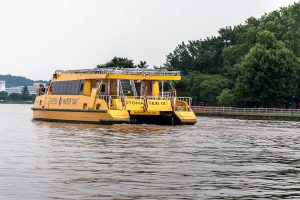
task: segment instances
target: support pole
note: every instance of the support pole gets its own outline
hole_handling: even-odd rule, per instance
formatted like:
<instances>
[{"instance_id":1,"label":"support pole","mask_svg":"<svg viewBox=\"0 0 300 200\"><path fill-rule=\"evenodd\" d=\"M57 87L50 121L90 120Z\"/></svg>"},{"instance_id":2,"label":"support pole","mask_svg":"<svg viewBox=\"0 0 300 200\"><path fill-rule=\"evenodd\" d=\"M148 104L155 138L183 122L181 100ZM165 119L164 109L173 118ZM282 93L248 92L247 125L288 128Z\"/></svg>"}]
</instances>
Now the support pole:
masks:
<instances>
[{"instance_id":1,"label":"support pole","mask_svg":"<svg viewBox=\"0 0 300 200\"><path fill-rule=\"evenodd\" d=\"M120 80L118 78L117 83L117 96L121 95L120 94Z\"/></svg>"},{"instance_id":2,"label":"support pole","mask_svg":"<svg viewBox=\"0 0 300 200\"><path fill-rule=\"evenodd\" d=\"M110 95L110 86L111 82L109 78L108 80L108 84L107 91L107 95Z\"/></svg>"},{"instance_id":3,"label":"support pole","mask_svg":"<svg viewBox=\"0 0 300 200\"><path fill-rule=\"evenodd\" d=\"M164 97L164 81L162 81L162 97Z\"/></svg>"}]
</instances>

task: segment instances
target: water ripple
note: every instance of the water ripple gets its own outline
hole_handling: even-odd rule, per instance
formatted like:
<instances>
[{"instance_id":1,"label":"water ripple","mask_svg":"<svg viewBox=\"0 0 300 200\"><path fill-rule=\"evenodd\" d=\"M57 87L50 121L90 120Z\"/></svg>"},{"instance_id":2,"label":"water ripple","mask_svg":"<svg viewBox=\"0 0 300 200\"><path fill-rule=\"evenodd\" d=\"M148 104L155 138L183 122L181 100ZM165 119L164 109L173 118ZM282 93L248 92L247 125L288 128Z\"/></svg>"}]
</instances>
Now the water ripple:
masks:
<instances>
[{"instance_id":1,"label":"water ripple","mask_svg":"<svg viewBox=\"0 0 300 200\"><path fill-rule=\"evenodd\" d=\"M76 124L52 123L31 121L31 115L30 106L18 105L0 105L0 128L1 132L0 139L0 199L300 199L300 122L293 122L258 120L249 121L245 120L199 117L196 126L180 126L176 127L151 125L115 125L111 126Z\"/></svg>"}]
</instances>

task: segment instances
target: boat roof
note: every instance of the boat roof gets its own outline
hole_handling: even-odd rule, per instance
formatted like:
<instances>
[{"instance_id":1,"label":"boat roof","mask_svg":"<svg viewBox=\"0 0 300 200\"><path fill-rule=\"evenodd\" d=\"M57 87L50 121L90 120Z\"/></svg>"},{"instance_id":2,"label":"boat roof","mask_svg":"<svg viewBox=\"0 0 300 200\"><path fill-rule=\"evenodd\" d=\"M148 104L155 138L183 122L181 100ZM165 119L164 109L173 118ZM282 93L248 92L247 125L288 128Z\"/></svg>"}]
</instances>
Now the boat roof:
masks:
<instances>
[{"instance_id":1,"label":"boat roof","mask_svg":"<svg viewBox=\"0 0 300 200\"><path fill-rule=\"evenodd\" d=\"M140 79L147 80L181 80L180 71L169 71L165 69L157 69L135 68L128 68L112 67L109 67L105 68L84 69L72 70L56 70L55 73L55 79L66 79L66 80L70 79L74 80L79 79L95 79L99 78L99 79L103 78L112 79L131 79L136 80Z\"/></svg>"},{"instance_id":2,"label":"boat roof","mask_svg":"<svg viewBox=\"0 0 300 200\"><path fill-rule=\"evenodd\" d=\"M99 68L89 69L69 70L56 70L55 74L56 72L57 74L62 73L70 73L89 74L115 74L134 75L148 75L167 76L180 76L180 71L169 71L165 69L155 69L135 68L125 68L112 67L108 68Z\"/></svg>"}]
</instances>

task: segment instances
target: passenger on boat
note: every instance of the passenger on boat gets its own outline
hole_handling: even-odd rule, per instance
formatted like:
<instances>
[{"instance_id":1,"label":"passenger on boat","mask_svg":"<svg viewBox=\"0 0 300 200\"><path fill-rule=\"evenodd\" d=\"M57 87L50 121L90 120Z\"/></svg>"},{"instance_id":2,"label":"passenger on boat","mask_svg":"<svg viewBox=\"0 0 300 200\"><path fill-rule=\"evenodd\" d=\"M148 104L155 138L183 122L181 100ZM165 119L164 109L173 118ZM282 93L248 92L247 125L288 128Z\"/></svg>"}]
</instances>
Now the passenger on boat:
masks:
<instances>
[{"instance_id":1,"label":"passenger on boat","mask_svg":"<svg viewBox=\"0 0 300 200\"><path fill-rule=\"evenodd\" d=\"M46 90L43 84L39 84L39 89L38 87L37 92L38 96L44 95L46 91Z\"/></svg>"}]
</instances>

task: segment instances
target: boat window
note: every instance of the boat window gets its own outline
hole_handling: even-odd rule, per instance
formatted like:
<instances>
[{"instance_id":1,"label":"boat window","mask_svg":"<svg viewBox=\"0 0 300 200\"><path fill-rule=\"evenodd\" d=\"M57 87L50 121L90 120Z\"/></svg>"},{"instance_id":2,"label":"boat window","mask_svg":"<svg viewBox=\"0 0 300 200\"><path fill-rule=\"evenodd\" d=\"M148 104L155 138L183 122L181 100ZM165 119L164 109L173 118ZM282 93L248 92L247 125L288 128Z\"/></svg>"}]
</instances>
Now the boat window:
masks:
<instances>
[{"instance_id":1,"label":"boat window","mask_svg":"<svg viewBox=\"0 0 300 200\"><path fill-rule=\"evenodd\" d=\"M71 81L68 81L64 84L66 84L66 94L70 94L71 90L70 91L71 87Z\"/></svg>"},{"instance_id":2,"label":"boat window","mask_svg":"<svg viewBox=\"0 0 300 200\"><path fill-rule=\"evenodd\" d=\"M56 93L56 87L57 89L56 84L56 82L52 82L51 86L52 84L52 88L51 93L54 94Z\"/></svg>"},{"instance_id":3,"label":"boat window","mask_svg":"<svg viewBox=\"0 0 300 200\"><path fill-rule=\"evenodd\" d=\"M58 94L62 94L63 92L63 87L62 82L58 82L57 85L58 83Z\"/></svg>"},{"instance_id":4,"label":"boat window","mask_svg":"<svg viewBox=\"0 0 300 200\"><path fill-rule=\"evenodd\" d=\"M68 83L69 82L65 81L63 83L63 94L68 94Z\"/></svg>"},{"instance_id":5,"label":"boat window","mask_svg":"<svg viewBox=\"0 0 300 200\"><path fill-rule=\"evenodd\" d=\"M72 94L72 89L71 91L72 87L72 81L67 81L67 94Z\"/></svg>"},{"instance_id":6,"label":"boat window","mask_svg":"<svg viewBox=\"0 0 300 200\"><path fill-rule=\"evenodd\" d=\"M52 85L52 90L51 94L56 95L58 94L63 95L78 95L83 94L84 80L77 80L73 81L67 81L53 82Z\"/></svg>"},{"instance_id":7,"label":"boat window","mask_svg":"<svg viewBox=\"0 0 300 200\"><path fill-rule=\"evenodd\" d=\"M80 88L79 93L82 94L83 94L84 82L84 80L81 80L80 83Z\"/></svg>"},{"instance_id":8,"label":"boat window","mask_svg":"<svg viewBox=\"0 0 300 200\"><path fill-rule=\"evenodd\" d=\"M62 93L60 94L67 94L67 82L63 81L62 83L61 81L62 89Z\"/></svg>"},{"instance_id":9,"label":"boat window","mask_svg":"<svg viewBox=\"0 0 300 200\"><path fill-rule=\"evenodd\" d=\"M76 94L75 85L76 85L76 81L71 81L71 94Z\"/></svg>"},{"instance_id":10,"label":"boat window","mask_svg":"<svg viewBox=\"0 0 300 200\"><path fill-rule=\"evenodd\" d=\"M52 88L52 94L54 90L55 91L54 94L60 93L59 92L59 88L57 83L55 81L54 84Z\"/></svg>"},{"instance_id":11,"label":"boat window","mask_svg":"<svg viewBox=\"0 0 300 200\"><path fill-rule=\"evenodd\" d=\"M55 93L53 94L58 94L59 92L59 85L56 81L55 84ZM52 89L53 89L53 88L52 87Z\"/></svg>"},{"instance_id":12,"label":"boat window","mask_svg":"<svg viewBox=\"0 0 300 200\"><path fill-rule=\"evenodd\" d=\"M58 88L58 93L56 94L63 94L63 86L61 82L57 82Z\"/></svg>"},{"instance_id":13,"label":"boat window","mask_svg":"<svg viewBox=\"0 0 300 200\"><path fill-rule=\"evenodd\" d=\"M80 88L80 81L75 81L74 84L74 94L76 95L80 94L80 90L79 92Z\"/></svg>"},{"instance_id":14,"label":"boat window","mask_svg":"<svg viewBox=\"0 0 300 200\"><path fill-rule=\"evenodd\" d=\"M71 94L71 91L72 81L68 81L66 82L67 84L67 89L66 94Z\"/></svg>"}]
</instances>

